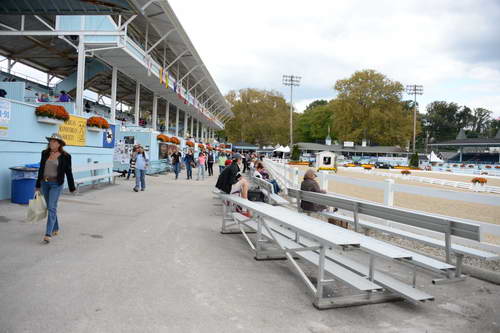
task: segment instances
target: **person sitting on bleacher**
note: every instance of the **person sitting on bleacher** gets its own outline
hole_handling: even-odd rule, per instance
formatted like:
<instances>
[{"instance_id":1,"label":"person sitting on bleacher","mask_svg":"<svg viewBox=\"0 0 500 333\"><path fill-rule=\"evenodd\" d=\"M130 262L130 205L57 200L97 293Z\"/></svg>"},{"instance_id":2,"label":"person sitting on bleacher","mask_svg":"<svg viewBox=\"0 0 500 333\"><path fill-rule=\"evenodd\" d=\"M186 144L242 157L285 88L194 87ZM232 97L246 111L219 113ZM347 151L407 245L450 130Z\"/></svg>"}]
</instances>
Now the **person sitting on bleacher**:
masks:
<instances>
[{"instance_id":1,"label":"person sitting on bleacher","mask_svg":"<svg viewBox=\"0 0 500 333\"><path fill-rule=\"evenodd\" d=\"M243 167L242 162L242 158L240 154L234 154L233 159L231 164L225 168L219 176L215 187L227 194L239 194L243 199L248 199L248 195L249 183L240 173ZM244 216L250 217L251 213L247 211L239 210Z\"/></svg>"},{"instance_id":2,"label":"person sitting on bleacher","mask_svg":"<svg viewBox=\"0 0 500 333\"><path fill-rule=\"evenodd\" d=\"M262 162L257 162L255 165L254 177L263 179L272 184L274 189L274 193L277 194L282 191L281 190L276 180L274 179L270 179L268 174L269 173L265 172L264 166Z\"/></svg>"},{"instance_id":3,"label":"person sitting on bleacher","mask_svg":"<svg viewBox=\"0 0 500 333\"><path fill-rule=\"evenodd\" d=\"M317 176L313 169L308 169L304 175L304 179L301 184L301 191L309 191L314 192L321 193L325 194L327 192L321 189L318 183L315 179ZM326 206L302 200L300 205L302 209L307 213L311 213L323 211L327 208Z\"/></svg>"}]
</instances>

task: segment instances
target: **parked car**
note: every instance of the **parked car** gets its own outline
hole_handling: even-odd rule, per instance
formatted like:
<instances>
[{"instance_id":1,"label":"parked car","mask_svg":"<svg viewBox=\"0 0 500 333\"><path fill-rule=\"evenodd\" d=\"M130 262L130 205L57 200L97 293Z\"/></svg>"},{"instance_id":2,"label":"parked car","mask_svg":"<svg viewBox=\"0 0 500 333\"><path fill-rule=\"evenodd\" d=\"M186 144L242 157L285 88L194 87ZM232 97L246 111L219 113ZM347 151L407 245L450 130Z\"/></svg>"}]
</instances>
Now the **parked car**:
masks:
<instances>
[{"instance_id":1,"label":"parked car","mask_svg":"<svg viewBox=\"0 0 500 333\"><path fill-rule=\"evenodd\" d=\"M390 169L394 167L388 163L384 162L376 162L375 165L376 168L383 169Z\"/></svg>"}]
</instances>

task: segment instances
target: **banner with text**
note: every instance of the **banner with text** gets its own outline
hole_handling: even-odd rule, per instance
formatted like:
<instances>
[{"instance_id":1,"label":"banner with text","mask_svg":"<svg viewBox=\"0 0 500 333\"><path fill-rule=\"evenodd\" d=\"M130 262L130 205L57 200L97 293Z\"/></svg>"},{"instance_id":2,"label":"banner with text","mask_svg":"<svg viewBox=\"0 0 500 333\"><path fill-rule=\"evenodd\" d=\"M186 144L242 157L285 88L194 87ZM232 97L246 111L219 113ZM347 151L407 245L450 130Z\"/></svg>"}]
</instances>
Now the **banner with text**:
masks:
<instances>
[{"instance_id":1,"label":"banner with text","mask_svg":"<svg viewBox=\"0 0 500 333\"><path fill-rule=\"evenodd\" d=\"M69 120L59 126L59 133L65 141L67 145L72 146L86 146L86 125L88 119L71 115L70 116Z\"/></svg>"}]
</instances>

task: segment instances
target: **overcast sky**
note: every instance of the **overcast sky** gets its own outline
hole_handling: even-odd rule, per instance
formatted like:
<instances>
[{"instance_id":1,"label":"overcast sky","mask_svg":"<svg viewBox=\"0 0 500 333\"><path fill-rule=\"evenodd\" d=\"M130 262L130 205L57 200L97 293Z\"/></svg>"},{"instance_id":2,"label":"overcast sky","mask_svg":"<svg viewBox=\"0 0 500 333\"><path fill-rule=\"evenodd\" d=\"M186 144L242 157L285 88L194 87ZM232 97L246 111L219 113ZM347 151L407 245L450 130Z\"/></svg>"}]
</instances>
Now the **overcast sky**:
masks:
<instances>
[{"instance_id":1,"label":"overcast sky","mask_svg":"<svg viewBox=\"0 0 500 333\"><path fill-rule=\"evenodd\" d=\"M223 93L230 90L250 87L282 91L288 100L290 92L281 85L282 73L302 76L301 86L294 92L297 109L302 110L311 101L322 98L329 99L335 96L333 86L336 80L348 77L357 70L374 69L404 84L423 84L424 95L418 98L424 106L435 100L453 101L471 107L484 107L494 111L496 117L500 117L500 0L421 0L383 1L354 0L344 1L328 0L300 1L256 0L252 1L234 0L203 1L197 0L168 0Z\"/></svg>"}]
</instances>

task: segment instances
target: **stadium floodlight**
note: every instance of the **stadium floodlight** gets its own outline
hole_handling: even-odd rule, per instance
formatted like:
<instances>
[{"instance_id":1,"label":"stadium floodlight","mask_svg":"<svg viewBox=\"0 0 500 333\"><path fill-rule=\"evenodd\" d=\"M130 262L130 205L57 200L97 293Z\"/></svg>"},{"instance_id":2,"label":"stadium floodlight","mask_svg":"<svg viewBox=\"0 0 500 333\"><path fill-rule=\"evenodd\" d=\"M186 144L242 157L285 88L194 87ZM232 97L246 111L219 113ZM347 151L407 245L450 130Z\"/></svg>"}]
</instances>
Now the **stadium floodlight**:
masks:
<instances>
[{"instance_id":1,"label":"stadium floodlight","mask_svg":"<svg viewBox=\"0 0 500 333\"><path fill-rule=\"evenodd\" d=\"M300 84L301 77L300 76L292 75L283 75L282 80L283 85L288 86L290 86L290 146L289 144L290 149L292 149L293 139L293 125L292 121L293 117L293 87L298 87Z\"/></svg>"},{"instance_id":2,"label":"stadium floodlight","mask_svg":"<svg viewBox=\"0 0 500 333\"><path fill-rule=\"evenodd\" d=\"M419 95L423 95L423 86L421 85L407 85L406 88L406 94L414 96L414 109L413 130L413 151L415 154L416 148L416 114L417 106L416 96Z\"/></svg>"}]
</instances>

